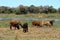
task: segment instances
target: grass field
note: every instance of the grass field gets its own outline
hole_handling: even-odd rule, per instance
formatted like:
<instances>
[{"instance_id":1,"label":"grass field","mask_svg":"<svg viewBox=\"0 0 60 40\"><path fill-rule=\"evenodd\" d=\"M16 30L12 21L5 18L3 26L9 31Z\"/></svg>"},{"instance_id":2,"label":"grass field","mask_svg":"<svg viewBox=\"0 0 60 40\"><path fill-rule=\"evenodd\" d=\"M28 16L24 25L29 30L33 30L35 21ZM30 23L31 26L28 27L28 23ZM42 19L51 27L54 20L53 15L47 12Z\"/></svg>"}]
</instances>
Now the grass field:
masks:
<instances>
[{"instance_id":1,"label":"grass field","mask_svg":"<svg viewBox=\"0 0 60 40\"><path fill-rule=\"evenodd\" d=\"M56 13L55 14L51 13L53 14L24 14L20 15L10 14L0 14L0 18L22 18L29 17L40 18L60 18L60 14Z\"/></svg>"},{"instance_id":2,"label":"grass field","mask_svg":"<svg viewBox=\"0 0 60 40\"><path fill-rule=\"evenodd\" d=\"M34 26L30 23L33 21L28 21L20 20L22 24L26 22L30 25L28 25L29 27L28 26L29 30L28 31L30 32L24 33L23 34L22 28L19 30L10 30L9 27L9 21L5 20L6 21L3 20L1 21L0 22L0 40L60 40L60 22L55 22L53 26L50 28L47 26L41 27L43 28L39 28L36 26Z\"/></svg>"},{"instance_id":3,"label":"grass field","mask_svg":"<svg viewBox=\"0 0 60 40\"><path fill-rule=\"evenodd\" d=\"M0 40L60 40L60 28L48 28L50 27L44 28L45 27L41 28L31 27L29 27L29 32L25 33L22 32L22 29L18 30L11 30L8 28L0 28Z\"/></svg>"},{"instance_id":4,"label":"grass field","mask_svg":"<svg viewBox=\"0 0 60 40\"><path fill-rule=\"evenodd\" d=\"M60 40L60 22L55 22L53 26L50 28L46 26L45 26L41 28L37 28L37 26L34 26L31 24L32 20L27 20L29 21L25 20L19 20L22 24L26 22L28 23L29 29L28 31L30 32L24 33L23 34L22 28L19 30L10 30L9 28L9 24L10 20L0 20L0 40ZM8 14L0 14L0 17L3 18L24 18L27 17L25 18L29 17L40 18L60 18L60 14L30 14L22 15Z\"/></svg>"}]
</instances>

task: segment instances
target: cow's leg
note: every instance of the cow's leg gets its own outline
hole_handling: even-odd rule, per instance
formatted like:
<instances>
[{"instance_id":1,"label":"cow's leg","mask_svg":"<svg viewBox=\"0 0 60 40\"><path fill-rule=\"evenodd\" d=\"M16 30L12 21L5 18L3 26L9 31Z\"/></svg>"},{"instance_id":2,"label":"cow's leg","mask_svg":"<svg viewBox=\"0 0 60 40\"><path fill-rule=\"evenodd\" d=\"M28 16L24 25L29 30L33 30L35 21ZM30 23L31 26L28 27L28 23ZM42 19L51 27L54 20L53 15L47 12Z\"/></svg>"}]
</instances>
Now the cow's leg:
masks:
<instances>
[{"instance_id":1,"label":"cow's leg","mask_svg":"<svg viewBox=\"0 0 60 40\"><path fill-rule=\"evenodd\" d=\"M17 26L16 26L18 30L20 29L18 24Z\"/></svg>"},{"instance_id":2,"label":"cow's leg","mask_svg":"<svg viewBox=\"0 0 60 40\"><path fill-rule=\"evenodd\" d=\"M28 28L26 28L26 32L28 32Z\"/></svg>"},{"instance_id":3,"label":"cow's leg","mask_svg":"<svg viewBox=\"0 0 60 40\"><path fill-rule=\"evenodd\" d=\"M14 26L14 30L16 30L16 26Z\"/></svg>"},{"instance_id":4,"label":"cow's leg","mask_svg":"<svg viewBox=\"0 0 60 40\"><path fill-rule=\"evenodd\" d=\"M23 28L23 32L25 33L26 32L26 28Z\"/></svg>"},{"instance_id":5,"label":"cow's leg","mask_svg":"<svg viewBox=\"0 0 60 40\"><path fill-rule=\"evenodd\" d=\"M49 24L45 24L49 27L51 27L51 25Z\"/></svg>"},{"instance_id":6,"label":"cow's leg","mask_svg":"<svg viewBox=\"0 0 60 40\"><path fill-rule=\"evenodd\" d=\"M12 25L10 25L10 29L12 30Z\"/></svg>"},{"instance_id":7,"label":"cow's leg","mask_svg":"<svg viewBox=\"0 0 60 40\"><path fill-rule=\"evenodd\" d=\"M23 32L25 33L28 32L28 28L23 28Z\"/></svg>"},{"instance_id":8,"label":"cow's leg","mask_svg":"<svg viewBox=\"0 0 60 40\"><path fill-rule=\"evenodd\" d=\"M50 28L51 26L51 24L47 24L49 25Z\"/></svg>"}]
</instances>

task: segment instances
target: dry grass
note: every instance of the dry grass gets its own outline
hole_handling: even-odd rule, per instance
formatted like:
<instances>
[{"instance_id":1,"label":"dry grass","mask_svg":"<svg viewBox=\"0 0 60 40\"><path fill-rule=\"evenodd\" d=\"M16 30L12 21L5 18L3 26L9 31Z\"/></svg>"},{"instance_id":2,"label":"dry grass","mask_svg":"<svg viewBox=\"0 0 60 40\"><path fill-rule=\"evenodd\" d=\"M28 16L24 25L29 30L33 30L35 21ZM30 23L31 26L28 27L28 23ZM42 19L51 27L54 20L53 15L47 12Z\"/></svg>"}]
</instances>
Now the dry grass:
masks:
<instances>
[{"instance_id":1,"label":"dry grass","mask_svg":"<svg viewBox=\"0 0 60 40\"><path fill-rule=\"evenodd\" d=\"M23 33L22 28L19 30L11 30L8 28L0 28L0 40L60 40L60 28L47 28L49 27L45 28L46 27L42 28L30 27L29 28L29 32L25 33Z\"/></svg>"}]
</instances>

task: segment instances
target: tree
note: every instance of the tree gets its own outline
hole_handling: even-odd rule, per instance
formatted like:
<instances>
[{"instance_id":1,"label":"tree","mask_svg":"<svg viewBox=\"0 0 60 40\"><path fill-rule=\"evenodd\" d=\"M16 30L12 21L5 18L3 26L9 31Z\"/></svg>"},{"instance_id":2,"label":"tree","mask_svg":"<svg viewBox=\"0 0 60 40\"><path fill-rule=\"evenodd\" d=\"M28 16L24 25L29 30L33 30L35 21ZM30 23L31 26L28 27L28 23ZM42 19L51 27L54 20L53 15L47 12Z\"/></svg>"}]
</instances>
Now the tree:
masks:
<instances>
[{"instance_id":1,"label":"tree","mask_svg":"<svg viewBox=\"0 0 60 40\"><path fill-rule=\"evenodd\" d=\"M27 14L27 9L22 5L20 5L17 9L16 15L17 14Z\"/></svg>"},{"instance_id":2,"label":"tree","mask_svg":"<svg viewBox=\"0 0 60 40\"><path fill-rule=\"evenodd\" d=\"M31 5L28 9L30 13L35 13L39 12L39 9L33 5Z\"/></svg>"},{"instance_id":3,"label":"tree","mask_svg":"<svg viewBox=\"0 0 60 40\"><path fill-rule=\"evenodd\" d=\"M60 8L59 7L57 11L58 11L59 14L60 12Z\"/></svg>"},{"instance_id":4,"label":"tree","mask_svg":"<svg viewBox=\"0 0 60 40\"><path fill-rule=\"evenodd\" d=\"M0 9L0 13L9 13L7 14L11 13L14 13L15 12L15 8L5 7L7 6L1 6Z\"/></svg>"},{"instance_id":5,"label":"tree","mask_svg":"<svg viewBox=\"0 0 60 40\"><path fill-rule=\"evenodd\" d=\"M49 12L52 13L56 13L57 10L54 8L52 7L54 6L50 6L48 9Z\"/></svg>"},{"instance_id":6,"label":"tree","mask_svg":"<svg viewBox=\"0 0 60 40\"><path fill-rule=\"evenodd\" d=\"M39 13L43 13L43 6L39 6L38 9L39 7Z\"/></svg>"},{"instance_id":7,"label":"tree","mask_svg":"<svg viewBox=\"0 0 60 40\"><path fill-rule=\"evenodd\" d=\"M7 12L8 7L2 6L0 8L0 13L5 13L6 10Z\"/></svg>"}]
</instances>

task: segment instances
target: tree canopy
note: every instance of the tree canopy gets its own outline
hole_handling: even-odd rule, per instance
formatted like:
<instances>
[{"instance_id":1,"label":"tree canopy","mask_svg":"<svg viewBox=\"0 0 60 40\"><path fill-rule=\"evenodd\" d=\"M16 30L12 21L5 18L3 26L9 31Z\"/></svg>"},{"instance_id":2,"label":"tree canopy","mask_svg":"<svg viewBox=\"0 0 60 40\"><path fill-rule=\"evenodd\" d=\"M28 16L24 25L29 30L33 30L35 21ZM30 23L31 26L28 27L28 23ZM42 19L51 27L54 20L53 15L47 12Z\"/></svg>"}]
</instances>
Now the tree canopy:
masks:
<instances>
[{"instance_id":1,"label":"tree canopy","mask_svg":"<svg viewBox=\"0 0 60 40\"><path fill-rule=\"evenodd\" d=\"M56 13L56 12L60 13L60 8L57 9L52 6L36 6L32 5L28 6L20 5L18 7L14 8L12 8L4 6L0 6L0 14L2 13L5 14L6 13L11 14L9 13L21 14L34 13L46 13L44 14L52 13Z\"/></svg>"}]
</instances>

